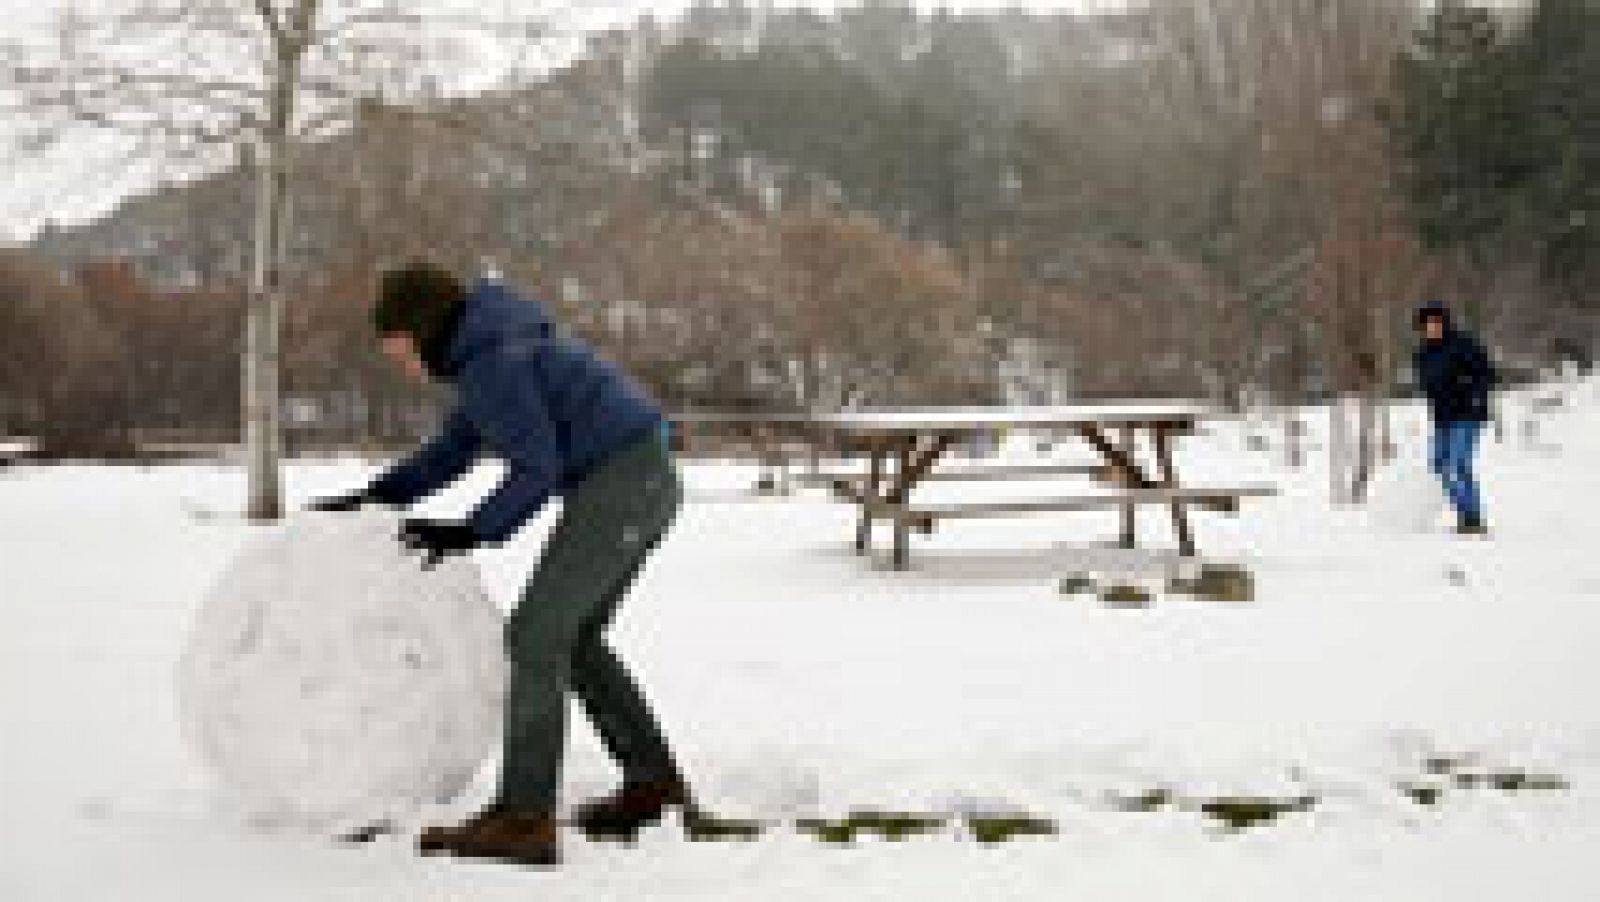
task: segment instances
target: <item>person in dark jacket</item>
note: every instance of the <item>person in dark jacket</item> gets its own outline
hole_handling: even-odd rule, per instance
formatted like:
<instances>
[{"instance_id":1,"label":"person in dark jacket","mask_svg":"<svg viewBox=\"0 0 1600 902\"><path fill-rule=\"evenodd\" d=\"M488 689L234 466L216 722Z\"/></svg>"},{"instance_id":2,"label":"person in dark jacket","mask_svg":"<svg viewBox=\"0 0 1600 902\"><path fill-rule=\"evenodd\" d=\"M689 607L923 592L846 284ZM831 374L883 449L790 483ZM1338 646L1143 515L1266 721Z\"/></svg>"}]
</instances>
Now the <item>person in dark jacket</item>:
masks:
<instances>
[{"instance_id":1,"label":"person in dark jacket","mask_svg":"<svg viewBox=\"0 0 1600 902\"><path fill-rule=\"evenodd\" d=\"M1487 532L1482 499L1474 468L1476 450L1490 415L1490 396L1497 376L1491 360L1479 342L1455 325L1447 306L1434 301L1418 308L1416 322L1421 339L1414 362L1418 383L1428 402L1433 428L1431 462L1458 517L1458 533L1479 535Z\"/></svg>"},{"instance_id":2,"label":"person in dark jacket","mask_svg":"<svg viewBox=\"0 0 1600 902\"><path fill-rule=\"evenodd\" d=\"M346 512L370 503L404 508L460 479L483 456L504 461L504 481L464 520L405 519L399 538L431 568L444 557L507 541L555 495L563 498L562 513L507 625L506 644L512 672L506 705L503 756L497 796L485 810L461 825L430 828L419 839L421 850L550 866L558 861L556 805L569 695L576 696L623 775L619 791L580 807L576 820L589 833L630 834L674 807L691 810L690 791L645 697L607 641L606 631L626 593L675 518L682 496L660 409L612 365L552 325L540 305L486 279L470 289L441 269L418 263L384 275L373 314L384 352L417 379L431 378L453 387L456 402L437 437L358 491L316 503L313 509Z\"/></svg>"}]
</instances>

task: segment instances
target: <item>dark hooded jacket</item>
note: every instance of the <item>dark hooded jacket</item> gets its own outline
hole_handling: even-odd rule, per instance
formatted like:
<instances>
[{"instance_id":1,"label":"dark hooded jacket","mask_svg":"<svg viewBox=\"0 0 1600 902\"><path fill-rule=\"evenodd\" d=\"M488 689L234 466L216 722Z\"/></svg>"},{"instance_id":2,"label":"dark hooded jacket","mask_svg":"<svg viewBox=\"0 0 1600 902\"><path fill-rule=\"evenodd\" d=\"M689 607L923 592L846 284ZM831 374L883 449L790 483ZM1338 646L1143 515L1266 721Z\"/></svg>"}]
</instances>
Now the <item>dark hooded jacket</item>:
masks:
<instances>
[{"instance_id":1,"label":"dark hooded jacket","mask_svg":"<svg viewBox=\"0 0 1600 902\"><path fill-rule=\"evenodd\" d=\"M1496 380L1496 373L1489 356L1480 343L1469 334L1456 328L1447 312L1435 305L1419 310L1419 317L1437 317L1445 322L1445 335L1438 341L1424 340L1415 353L1414 365L1419 387L1427 399L1433 420L1437 423L1470 422L1487 422L1490 418L1490 396Z\"/></svg>"},{"instance_id":2,"label":"dark hooded jacket","mask_svg":"<svg viewBox=\"0 0 1600 902\"><path fill-rule=\"evenodd\" d=\"M507 464L504 480L474 511L468 523L478 538L491 543L505 542L550 499L576 484L613 453L664 427L661 411L639 388L582 342L557 332L539 303L519 298L499 283L483 281L471 290L442 360L430 364L437 375L455 386L456 405L439 434L420 450L379 477L370 487L375 496L391 504L412 504L463 476L481 456L499 457Z\"/></svg>"}]
</instances>

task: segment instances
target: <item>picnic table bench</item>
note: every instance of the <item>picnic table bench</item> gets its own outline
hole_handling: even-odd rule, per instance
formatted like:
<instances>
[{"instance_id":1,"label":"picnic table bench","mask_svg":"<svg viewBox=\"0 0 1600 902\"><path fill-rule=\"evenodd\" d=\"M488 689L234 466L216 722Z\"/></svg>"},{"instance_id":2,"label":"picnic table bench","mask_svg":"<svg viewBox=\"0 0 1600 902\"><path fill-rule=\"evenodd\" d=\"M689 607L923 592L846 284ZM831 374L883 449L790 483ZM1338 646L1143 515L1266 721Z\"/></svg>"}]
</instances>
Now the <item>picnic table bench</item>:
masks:
<instances>
[{"instance_id":1,"label":"picnic table bench","mask_svg":"<svg viewBox=\"0 0 1600 902\"><path fill-rule=\"evenodd\" d=\"M717 424L752 431L826 441L854 465L834 470L815 469L799 478L802 483L825 486L858 509L855 547L859 553L870 553L876 522L884 521L893 527L892 564L897 569L908 568L911 533L929 534L943 521L1106 509L1121 511L1120 545L1131 548L1137 544L1137 513L1140 507L1166 507L1183 556L1198 554L1189 509L1235 512L1243 499L1275 495L1273 487L1262 485L1195 487L1180 483L1172 450L1177 438L1194 433L1207 408L1177 403L1048 407L940 409L804 414L693 414L685 421L701 427ZM1097 462L1081 464L1039 463L944 466L953 448L980 435L1016 430L1075 434L1099 457ZM918 487L931 482L1006 482L1073 477L1092 479L1087 492L999 501L920 503L912 498Z\"/></svg>"},{"instance_id":2,"label":"picnic table bench","mask_svg":"<svg viewBox=\"0 0 1600 902\"><path fill-rule=\"evenodd\" d=\"M15 437L11 438L0 437L0 469L12 467L35 454L37 450L36 442L32 439Z\"/></svg>"}]
</instances>

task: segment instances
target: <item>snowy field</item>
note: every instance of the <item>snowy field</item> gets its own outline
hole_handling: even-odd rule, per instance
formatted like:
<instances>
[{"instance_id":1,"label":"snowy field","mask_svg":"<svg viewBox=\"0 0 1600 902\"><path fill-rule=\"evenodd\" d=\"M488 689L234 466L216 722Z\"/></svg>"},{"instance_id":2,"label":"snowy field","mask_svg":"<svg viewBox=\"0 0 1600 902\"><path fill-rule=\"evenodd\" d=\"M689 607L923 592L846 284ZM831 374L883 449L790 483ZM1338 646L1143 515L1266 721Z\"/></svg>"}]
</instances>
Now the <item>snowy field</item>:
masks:
<instances>
[{"instance_id":1,"label":"snowy field","mask_svg":"<svg viewBox=\"0 0 1600 902\"><path fill-rule=\"evenodd\" d=\"M625 610L615 639L648 686L703 795L721 811L772 821L768 837L749 845L691 844L662 827L631 848L567 842L567 865L553 874L416 857L401 839L354 847L252 828L221 809L175 725L173 668L202 597L251 531L223 511L243 498L241 473L221 466L20 468L0 475L0 836L0 901L19 902L230 900L1058 900L1596 900L1600 888L1592 860L1600 845L1600 567L1593 500L1600 491L1600 390L1593 384L1566 389L1567 405L1544 416L1537 441L1521 436L1522 399L1505 441L1486 447L1484 469L1496 537L1486 542L1415 528L1411 508L1430 492L1402 467L1384 476L1376 512L1332 509L1320 469L1282 470L1280 449L1251 450L1246 424L1222 423L1187 445L1189 475L1272 479L1286 491L1235 519L1197 514L1201 546L1217 559L1248 564L1259 584L1253 605L1163 596L1147 609L1118 609L1057 591L1060 580L1084 570L1159 575L1160 559L1129 559L1098 546L1115 534L1114 514L952 524L915 546L911 574L877 569L849 552L850 513L817 493L761 500L746 492L752 474L732 466L690 469L690 506ZM1056 821L1058 834L987 847L954 827L901 843L865 839L848 848L822 844L794 829L795 819L871 807L943 814L1024 811ZM1252 828L1231 832L1203 807L1238 797L1315 800L1313 805ZM479 557L492 595L509 604L540 539L535 528L515 546ZM597 742L580 728L568 772L569 800L604 789L611 776ZM366 468L350 463L293 467L289 484L296 499L355 484ZM1420 419L1410 412L1399 423L1403 455L1421 455ZM1557 778L1566 788L1526 788L1517 777ZM1144 516L1153 540L1166 541L1160 511ZM460 509L469 494L438 499L439 511ZM1401 789L1443 791L1422 805ZM1139 795L1171 805L1123 805Z\"/></svg>"}]
</instances>

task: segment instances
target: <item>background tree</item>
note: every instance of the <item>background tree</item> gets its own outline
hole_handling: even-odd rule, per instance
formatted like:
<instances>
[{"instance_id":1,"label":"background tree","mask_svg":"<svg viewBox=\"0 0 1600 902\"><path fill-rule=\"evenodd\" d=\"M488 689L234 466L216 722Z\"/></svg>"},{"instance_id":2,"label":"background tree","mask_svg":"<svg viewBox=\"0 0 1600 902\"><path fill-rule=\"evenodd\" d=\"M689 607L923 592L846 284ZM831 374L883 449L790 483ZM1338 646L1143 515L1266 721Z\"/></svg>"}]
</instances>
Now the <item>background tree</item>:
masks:
<instances>
[{"instance_id":1,"label":"background tree","mask_svg":"<svg viewBox=\"0 0 1600 902\"><path fill-rule=\"evenodd\" d=\"M1515 80L1525 91L1513 120L1525 128L1521 135L1528 180L1526 195L1530 225L1550 279L1561 288L1568 304L1600 308L1592 289L1600 272L1600 5L1591 0L1539 0L1511 50Z\"/></svg>"},{"instance_id":2,"label":"background tree","mask_svg":"<svg viewBox=\"0 0 1600 902\"><path fill-rule=\"evenodd\" d=\"M1405 182L1418 232L1429 246L1454 255L1458 301L1501 341L1565 346L1586 332L1593 334L1595 259L1600 256L1600 234L1595 226L1600 168L1595 121L1600 103L1600 8L1587 0L1539 0L1522 19L1507 19L1500 11L1459 0L1449 0L1434 10L1400 59L1396 82L1397 100L1390 124L1405 158Z\"/></svg>"},{"instance_id":3,"label":"background tree","mask_svg":"<svg viewBox=\"0 0 1600 902\"><path fill-rule=\"evenodd\" d=\"M119 381L121 354L118 338L102 314L88 303L81 288L55 271L15 252L0 252L0 431L37 437L40 454L48 458L122 455L126 449L130 412Z\"/></svg>"},{"instance_id":4,"label":"background tree","mask_svg":"<svg viewBox=\"0 0 1600 902\"><path fill-rule=\"evenodd\" d=\"M54 45L46 49L15 47L6 82L35 120L28 139L47 143L75 125L109 130L128 140L133 153L172 159L200 171L242 159L256 182L243 355L242 405L250 484L247 514L254 520L281 517L279 368L285 256L289 233L290 181L298 150L349 127L354 112L370 101L424 98L438 90L440 26L393 0L136 0L125 7L85 15L72 8L61 16ZM529 20L509 35L529 44L543 23Z\"/></svg>"}]
</instances>

